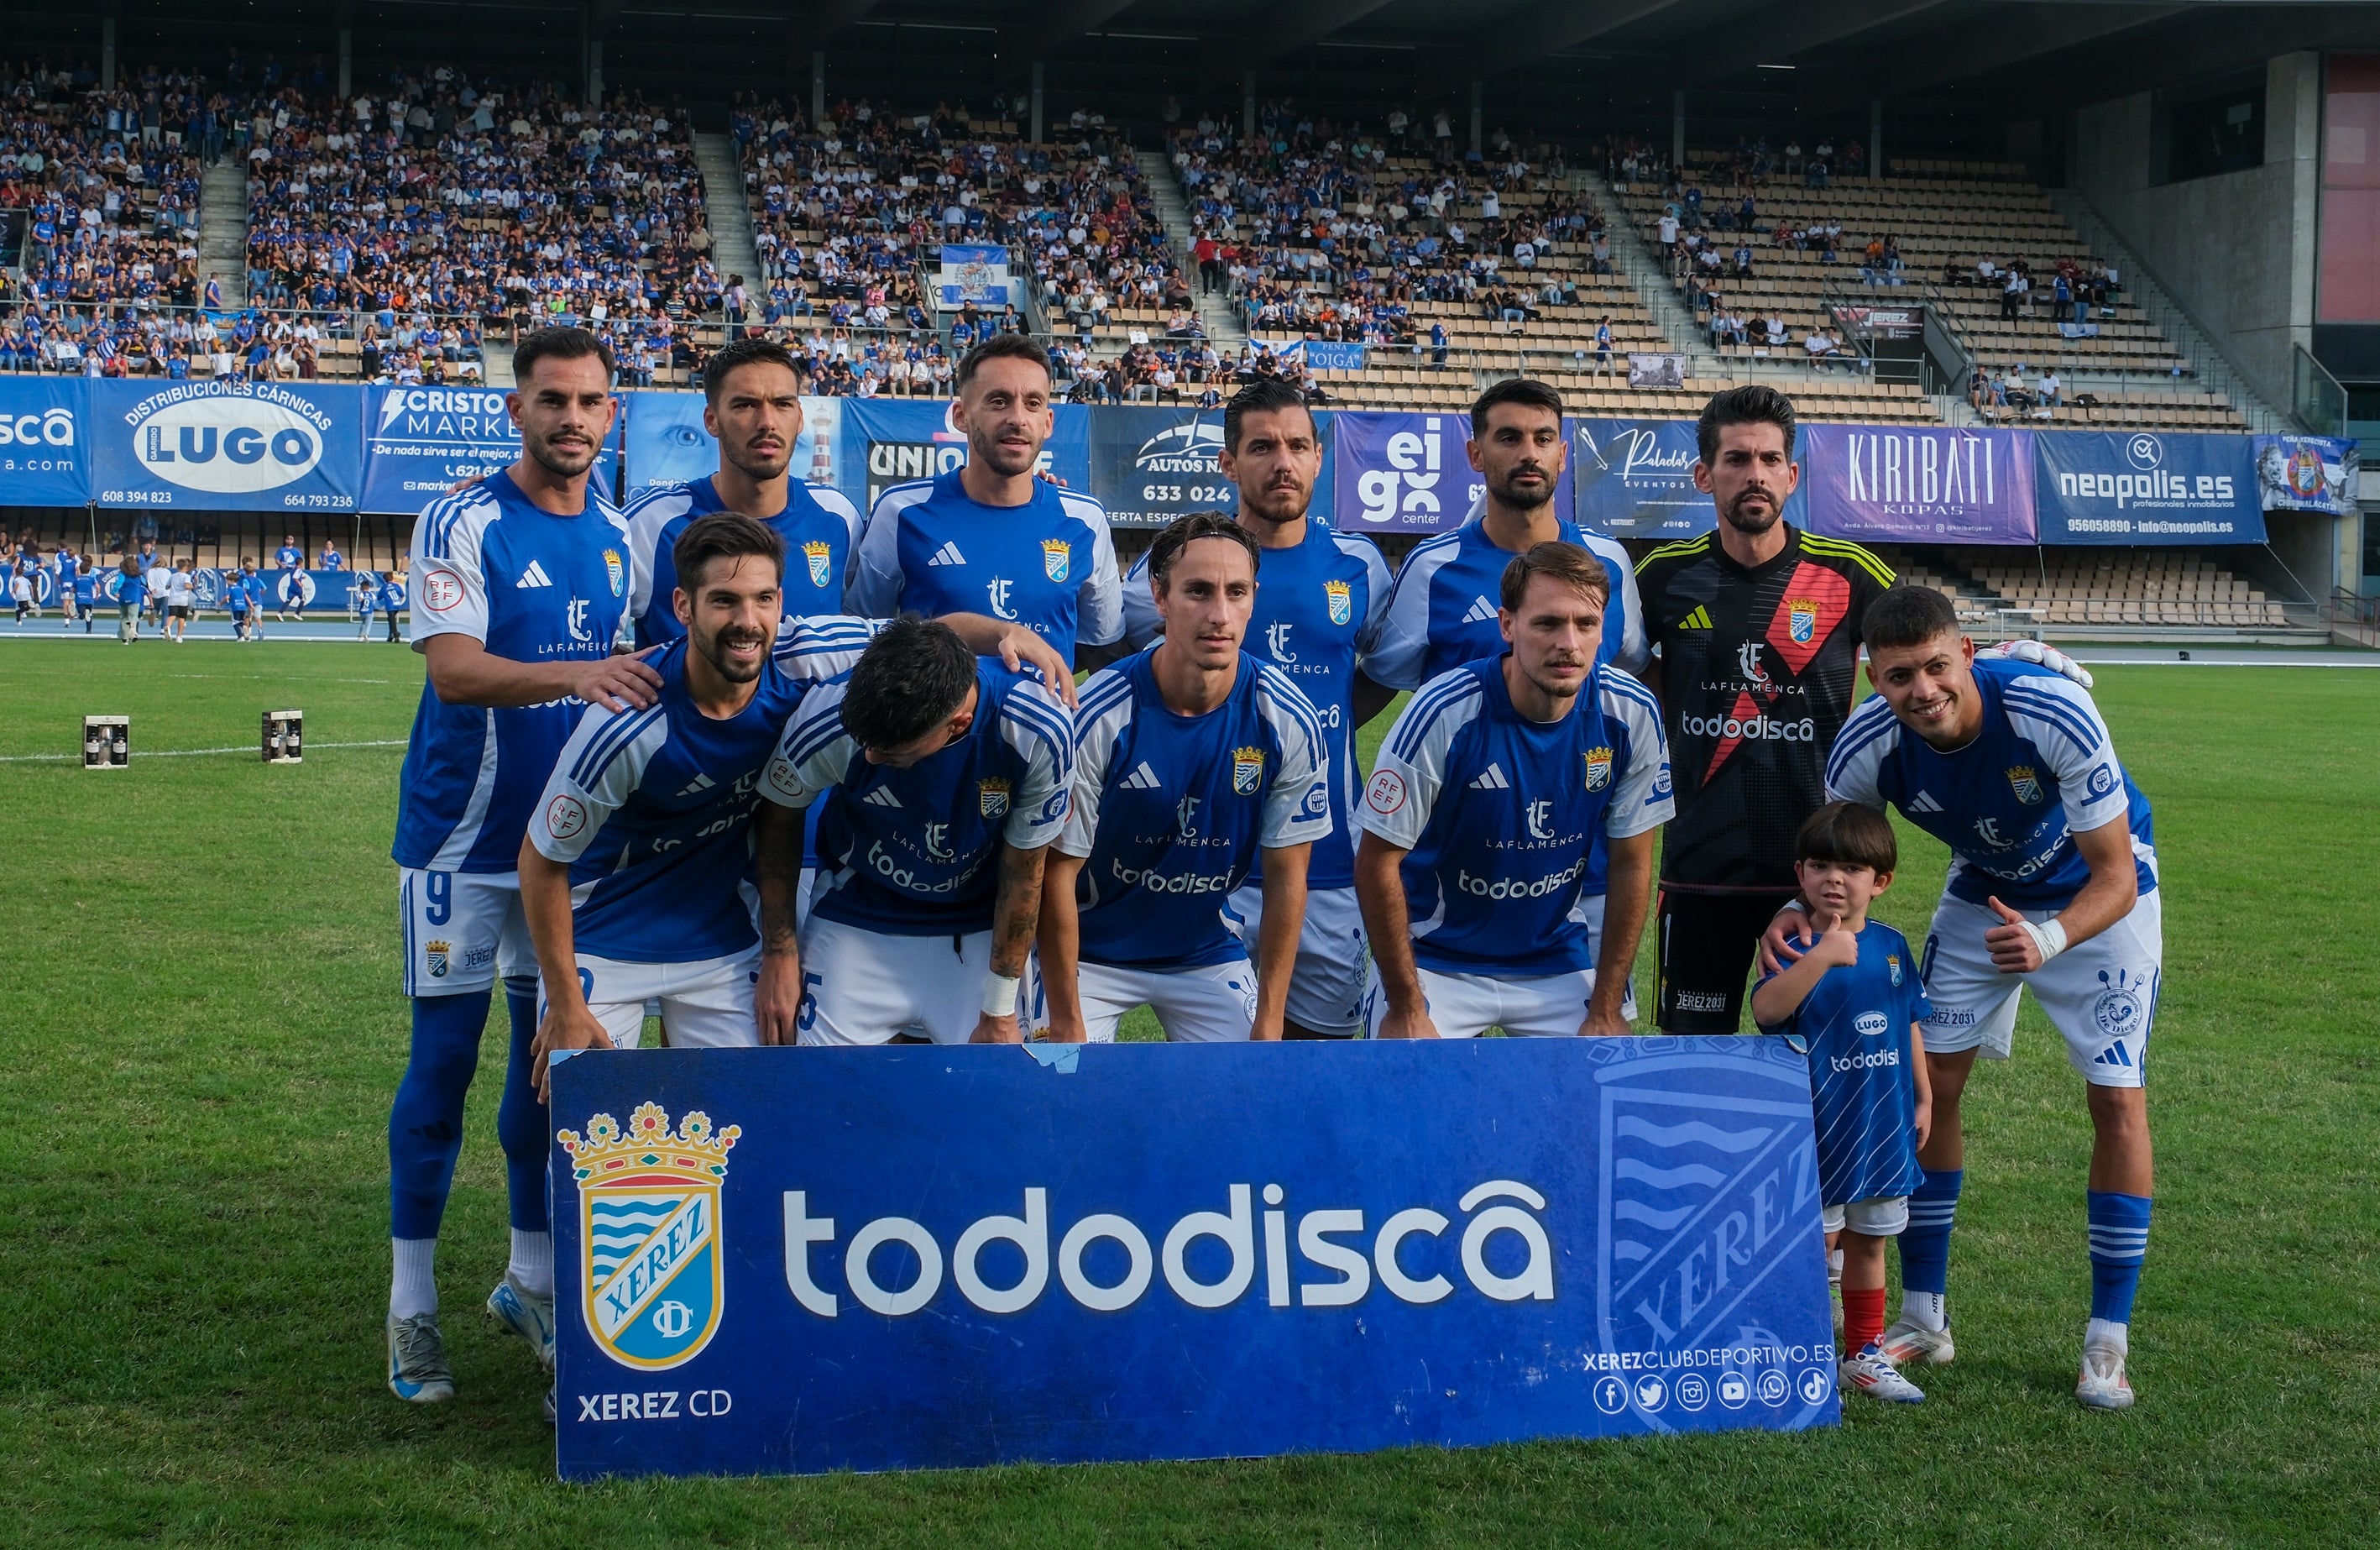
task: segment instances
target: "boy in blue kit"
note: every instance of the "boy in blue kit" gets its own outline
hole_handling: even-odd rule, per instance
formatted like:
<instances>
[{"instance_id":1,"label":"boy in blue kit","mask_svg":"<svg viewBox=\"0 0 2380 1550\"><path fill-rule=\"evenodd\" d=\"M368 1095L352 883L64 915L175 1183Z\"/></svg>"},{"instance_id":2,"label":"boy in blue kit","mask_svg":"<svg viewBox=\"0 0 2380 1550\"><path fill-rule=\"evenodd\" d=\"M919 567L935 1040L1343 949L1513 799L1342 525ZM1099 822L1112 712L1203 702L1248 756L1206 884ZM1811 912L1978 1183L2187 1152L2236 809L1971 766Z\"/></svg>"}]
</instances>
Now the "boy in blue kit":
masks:
<instances>
[{"instance_id":1,"label":"boy in blue kit","mask_svg":"<svg viewBox=\"0 0 2380 1550\"><path fill-rule=\"evenodd\" d=\"M1756 986L1751 1005L1762 1031L1785 1034L1810 1059L1824 1224L1828 1234L1840 1236L1844 1330L1839 1387L1896 1403L1922 1403L1925 1393L1900 1374L1884 1349L1885 1243L1908 1227L1910 1196L1925 1180L1917 1154L1931 1128L1931 1092L1918 1023L1931 1014L1913 954L1899 931L1867 918L1868 904L1889 886L1898 849L1888 820L1874 809L1836 800L1804 821L1794 842L1800 897L1816 941L1798 960Z\"/></svg>"}]
</instances>

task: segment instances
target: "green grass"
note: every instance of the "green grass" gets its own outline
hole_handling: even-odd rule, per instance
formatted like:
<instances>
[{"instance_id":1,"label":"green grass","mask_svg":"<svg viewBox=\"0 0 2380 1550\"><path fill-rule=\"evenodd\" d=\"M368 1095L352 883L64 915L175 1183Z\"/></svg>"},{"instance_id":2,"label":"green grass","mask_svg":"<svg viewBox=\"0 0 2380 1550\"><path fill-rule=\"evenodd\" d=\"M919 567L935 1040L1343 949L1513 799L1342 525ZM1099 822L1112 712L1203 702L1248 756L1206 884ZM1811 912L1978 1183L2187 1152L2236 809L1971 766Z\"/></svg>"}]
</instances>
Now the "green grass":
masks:
<instances>
[{"instance_id":1,"label":"green grass","mask_svg":"<svg viewBox=\"0 0 2380 1550\"><path fill-rule=\"evenodd\" d=\"M61 763L0 762L1 940L0 1104L0 1532L6 1544L850 1544L1684 1543L2369 1543L2380 1493L2380 1218L2367 1138L2380 1107L2372 840L2380 809L2380 678L2359 671L2108 668L2099 692L2130 763L2156 803L2167 893L2168 974L2153 1062L2160 1206L2133 1333L2140 1408L2124 1417L2082 1414L2069 1397L2087 1288L2081 1205L2087 1132L2079 1087L2047 1027L2028 1010L2013 1062L1982 1068L1969 1096L1970 1165L1951 1291L1961 1355L1915 1410L1853 1405L1840 1431L1175 1466L1022 1469L910 1476L558 1485L532 1362L473 1312L503 1263L504 1181L492 1129L502 1048L488 1041L440 1270L462 1397L431 1411L398 1405L379 1381L386 1277L384 1113L407 1052L387 850L400 749L327 747L404 736L420 677L412 653L376 645L113 646L0 641L11 698L0 755L69 752L86 710L134 716L134 767L103 775ZM301 705L315 751L295 769L233 756L141 760L140 751L251 744L261 709ZM1913 934L1939 885L1939 851L1906 836L1907 871L1880 912Z\"/></svg>"}]
</instances>

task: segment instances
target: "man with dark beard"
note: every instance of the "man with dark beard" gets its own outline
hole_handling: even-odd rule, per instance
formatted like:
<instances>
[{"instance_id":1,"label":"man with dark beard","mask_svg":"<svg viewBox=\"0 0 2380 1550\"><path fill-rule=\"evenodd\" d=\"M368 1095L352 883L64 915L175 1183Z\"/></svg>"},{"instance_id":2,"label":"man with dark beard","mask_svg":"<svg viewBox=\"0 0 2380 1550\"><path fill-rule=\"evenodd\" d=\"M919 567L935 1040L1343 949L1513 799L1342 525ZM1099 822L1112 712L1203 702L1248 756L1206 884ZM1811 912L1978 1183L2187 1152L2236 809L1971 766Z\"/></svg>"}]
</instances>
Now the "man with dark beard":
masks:
<instances>
[{"instance_id":1,"label":"man with dark beard","mask_svg":"<svg viewBox=\"0 0 2380 1550\"><path fill-rule=\"evenodd\" d=\"M1806 533L1782 519L1783 506L1799 482L1794 408L1777 389L1750 384L1714 396L1699 420L1695 486L1714 499L1717 531L1653 549L1636 568L1646 633L1658 656L1644 675L1659 698L1674 768L1677 811L1665 837L1658 914L1658 1027L1668 1032L1735 1032L1756 944L1773 913L1794 894L1793 839L1801 823L1824 803L1826 760L1856 697L1861 620L1868 605L1894 583L1891 569L1859 544Z\"/></svg>"}]
</instances>

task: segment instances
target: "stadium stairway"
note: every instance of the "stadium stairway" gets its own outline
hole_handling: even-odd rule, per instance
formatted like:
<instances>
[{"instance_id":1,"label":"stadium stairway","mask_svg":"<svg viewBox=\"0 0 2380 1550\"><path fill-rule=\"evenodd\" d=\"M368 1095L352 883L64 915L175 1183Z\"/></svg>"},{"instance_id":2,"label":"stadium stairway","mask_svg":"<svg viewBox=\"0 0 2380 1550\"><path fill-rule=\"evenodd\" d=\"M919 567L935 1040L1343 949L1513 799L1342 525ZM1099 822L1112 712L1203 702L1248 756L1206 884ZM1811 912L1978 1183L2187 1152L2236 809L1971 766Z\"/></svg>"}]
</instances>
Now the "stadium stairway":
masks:
<instances>
[{"instance_id":1,"label":"stadium stairway","mask_svg":"<svg viewBox=\"0 0 2380 1550\"><path fill-rule=\"evenodd\" d=\"M1197 315L1219 356L1233 359L1244 348L1249 336L1240 311L1224 296L1205 294L1194 255L1195 238L1186 204L1170 158L1162 152L1136 152L1136 159L1151 192L1153 205L1184 275L1190 279L1196 299Z\"/></svg>"},{"instance_id":2,"label":"stadium stairway","mask_svg":"<svg viewBox=\"0 0 2380 1550\"><path fill-rule=\"evenodd\" d=\"M712 262L723 283L730 275L742 275L752 299L752 313L757 321L763 292L745 180L732 135L695 131L692 136L703 181L707 221L712 240Z\"/></svg>"},{"instance_id":3,"label":"stadium stairway","mask_svg":"<svg viewBox=\"0 0 2380 1550\"><path fill-rule=\"evenodd\" d=\"M1606 226L1615 265L1630 279L1673 348L1682 348L1688 357L1688 376L1708 381L1730 374L1720 358L1702 342L1707 336L1668 277L1667 267L1647 247L1621 205L1611 200ZM1586 171L1572 175L1576 185L1596 194L1598 200L1609 200L1609 192Z\"/></svg>"},{"instance_id":4,"label":"stadium stairway","mask_svg":"<svg viewBox=\"0 0 2380 1550\"><path fill-rule=\"evenodd\" d=\"M200 192L200 269L202 276L212 275L218 279L225 305L237 309L247 302L247 167L244 159L227 156L203 172Z\"/></svg>"}]
</instances>

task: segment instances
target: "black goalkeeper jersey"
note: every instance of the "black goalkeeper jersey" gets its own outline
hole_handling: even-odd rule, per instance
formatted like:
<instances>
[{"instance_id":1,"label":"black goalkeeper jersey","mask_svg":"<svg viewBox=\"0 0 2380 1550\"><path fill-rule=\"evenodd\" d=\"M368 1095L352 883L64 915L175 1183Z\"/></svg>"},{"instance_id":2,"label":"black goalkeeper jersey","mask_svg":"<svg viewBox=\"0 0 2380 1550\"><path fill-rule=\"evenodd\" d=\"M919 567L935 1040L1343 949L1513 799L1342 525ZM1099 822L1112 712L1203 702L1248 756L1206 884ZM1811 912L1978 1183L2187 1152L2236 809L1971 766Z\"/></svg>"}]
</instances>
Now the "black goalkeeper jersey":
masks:
<instances>
[{"instance_id":1,"label":"black goalkeeper jersey","mask_svg":"<svg viewBox=\"0 0 2380 1550\"><path fill-rule=\"evenodd\" d=\"M1746 569L1726 555L1714 532L1655 548L1637 565L1646 638L1659 652L1660 697L1673 765L1677 815L1666 828L1662 884L1685 892L1790 891L1795 886L1791 846L1800 824L1823 803L1827 756L1848 716L1857 686L1859 627L1867 606L1894 582L1890 568L1857 543L1809 534L1788 526L1785 549L1766 564Z\"/></svg>"}]
</instances>

